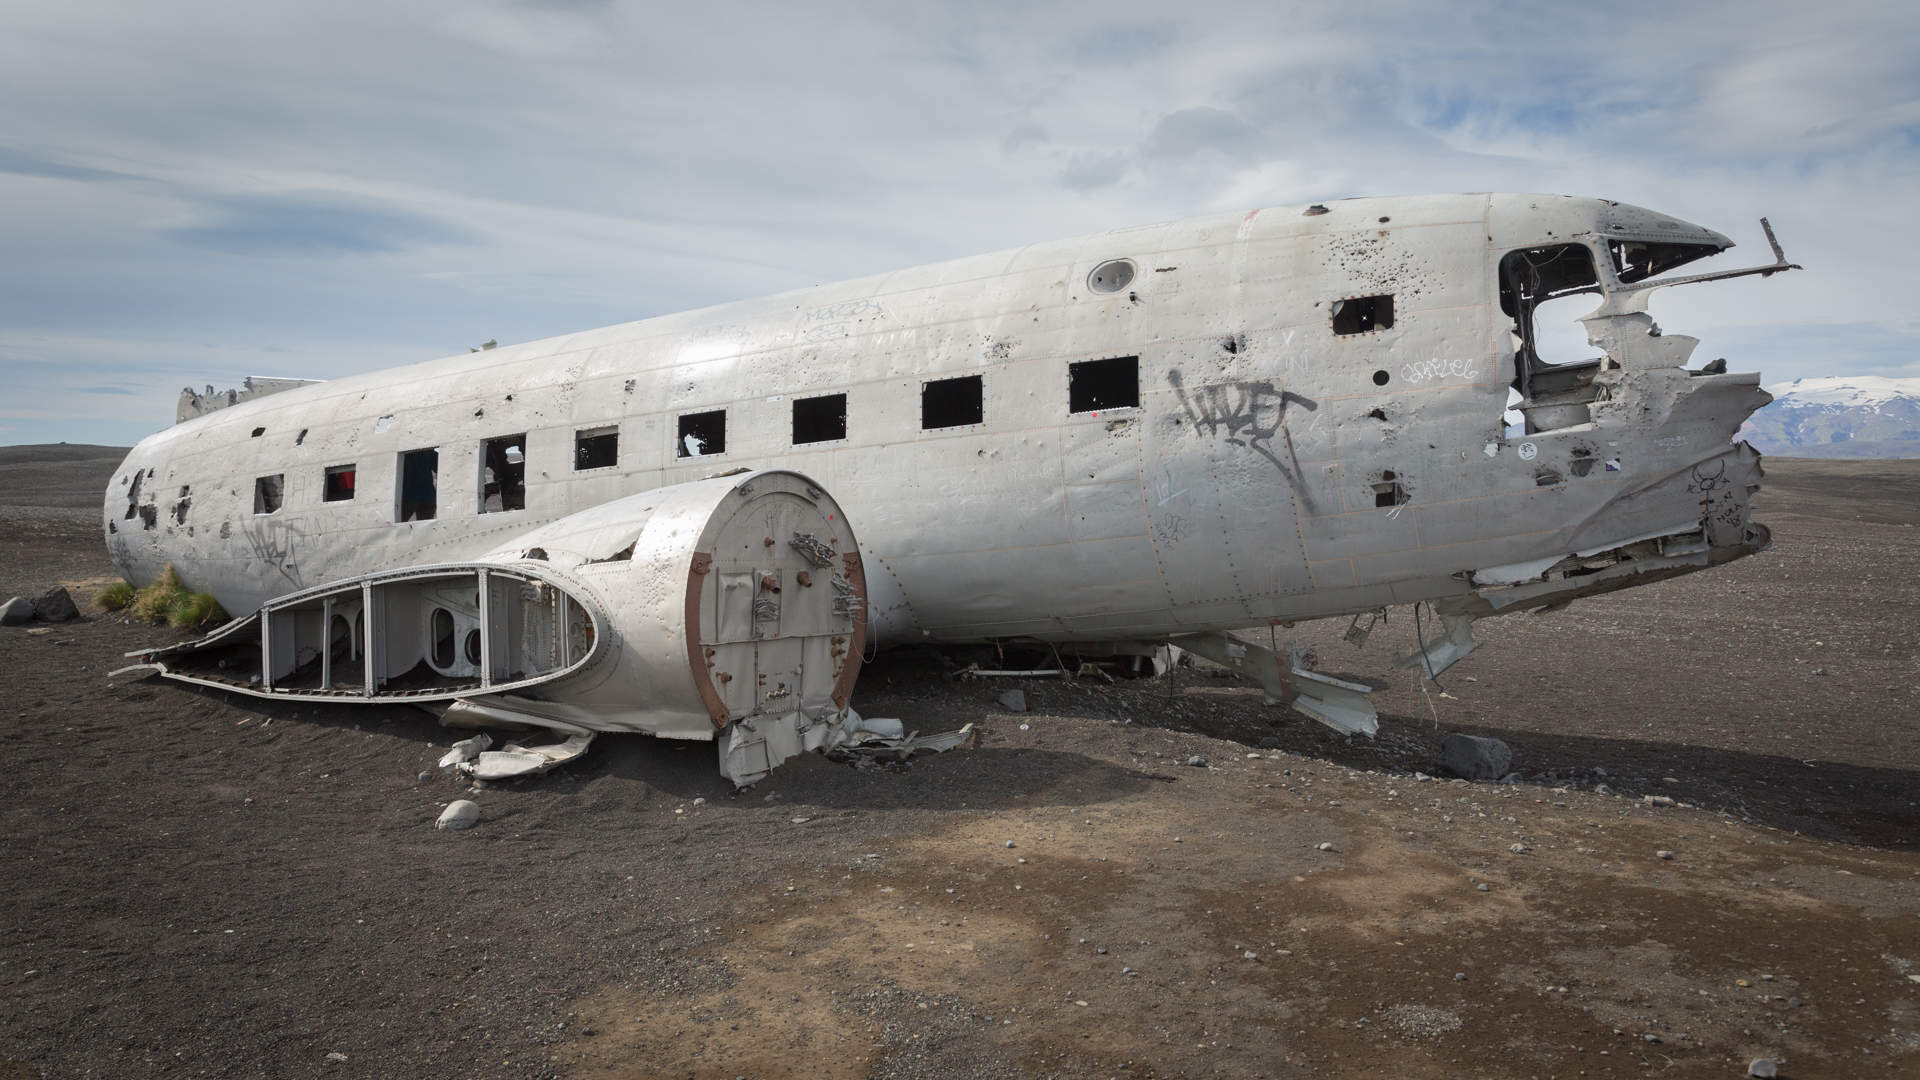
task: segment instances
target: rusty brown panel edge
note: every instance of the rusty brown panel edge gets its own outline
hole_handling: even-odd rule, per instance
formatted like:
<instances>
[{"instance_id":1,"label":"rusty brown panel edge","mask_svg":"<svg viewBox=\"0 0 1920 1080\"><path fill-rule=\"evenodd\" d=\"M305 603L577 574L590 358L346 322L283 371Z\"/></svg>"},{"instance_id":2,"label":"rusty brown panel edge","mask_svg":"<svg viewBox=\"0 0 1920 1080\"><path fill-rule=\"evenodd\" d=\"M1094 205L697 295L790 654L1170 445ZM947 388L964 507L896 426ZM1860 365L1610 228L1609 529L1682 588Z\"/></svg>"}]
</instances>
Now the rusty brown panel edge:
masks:
<instances>
[{"instance_id":1,"label":"rusty brown panel edge","mask_svg":"<svg viewBox=\"0 0 1920 1080\"><path fill-rule=\"evenodd\" d=\"M731 721L729 712L713 686L710 669L703 652L700 618L700 602L705 576L711 571L712 555L695 551L689 569L684 621L690 666L700 696L716 729L722 729Z\"/></svg>"},{"instance_id":2,"label":"rusty brown panel edge","mask_svg":"<svg viewBox=\"0 0 1920 1080\"><path fill-rule=\"evenodd\" d=\"M858 602L855 608L853 629L851 633L847 660L835 684L831 699L839 708L846 709L863 660L867 624L867 589L861 557L857 551L843 554L843 561Z\"/></svg>"}]
</instances>

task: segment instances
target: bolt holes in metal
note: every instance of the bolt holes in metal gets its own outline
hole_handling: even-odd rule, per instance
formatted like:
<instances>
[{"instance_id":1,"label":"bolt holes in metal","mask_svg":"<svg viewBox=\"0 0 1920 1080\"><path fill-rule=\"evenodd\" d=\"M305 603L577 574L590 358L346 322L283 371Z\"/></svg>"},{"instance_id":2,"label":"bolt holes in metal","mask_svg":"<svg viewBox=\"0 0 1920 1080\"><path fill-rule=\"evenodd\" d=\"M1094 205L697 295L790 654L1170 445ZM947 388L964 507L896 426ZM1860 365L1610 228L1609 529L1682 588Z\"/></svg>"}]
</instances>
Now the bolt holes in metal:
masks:
<instances>
[{"instance_id":1,"label":"bolt holes in metal","mask_svg":"<svg viewBox=\"0 0 1920 1080\"><path fill-rule=\"evenodd\" d=\"M1096 267L1089 276L1088 285L1092 291L1103 294L1116 292L1127 287L1134 278L1136 271L1134 264L1128 260L1111 260Z\"/></svg>"},{"instance_id":2,"label":"bolt holes in metal","mask_svg":"<svg viewBox=\"0 0 1920 1080\"><path fill-rule=\"evenodd\" d=\"M1380 386L1386 385L1390 380L1390 373L1386 370L1382 369L1374 372L1372 378L1375 385Z\"/></svg>"}]
</instances>

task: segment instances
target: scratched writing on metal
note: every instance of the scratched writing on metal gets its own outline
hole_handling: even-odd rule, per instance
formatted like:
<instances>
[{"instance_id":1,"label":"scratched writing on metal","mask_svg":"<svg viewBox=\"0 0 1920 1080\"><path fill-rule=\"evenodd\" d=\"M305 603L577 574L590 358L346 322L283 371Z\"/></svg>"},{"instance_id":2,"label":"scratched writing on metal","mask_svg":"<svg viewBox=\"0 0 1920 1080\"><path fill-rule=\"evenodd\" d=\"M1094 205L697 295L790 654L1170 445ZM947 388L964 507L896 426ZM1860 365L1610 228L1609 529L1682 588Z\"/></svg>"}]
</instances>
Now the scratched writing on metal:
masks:
<instances>
[{"instance_id":1,"label":"scratched writing on metal","mask_svg":"<svg viewBox=\"0 0 1920 1080\"><path fill-rule=\"evenodd\" d=\"M1404 364L1401 373L1403 380L1415 383L1451 378L1477 378L1479 374L1474 361L1470 359L1459 359L1449 360L1436 358L1425 361L1417 361Z\"/></svg>"},{"instance_id":2,"label":"scratched writing on metal","mask_svg":"<svg viewBox=\"0 0 1920 1080\"><path fill-rule=\"evenodd\" d=\"M802 340L814 341L843 336L851 333L857 321L885 314L882 306L872 300L860 299L826 306L806 312L803 318Z\"/></svg>"},{"instance_id":3,"label":"scratched writing on metal","mask_svg":"<svg viewBox=\"0 0 1920 1080\"><path fill-rule=\"evenodd\" d=\"M1170 469L1163 465L1164 481L1155 481L1153 485L1155 497L1157 501L1156 505L1164 506L1175 498L1187 494L1188 489L1184 487L1176 488L1174 480L1171 475Z\"/></svg>"}]
</instances>

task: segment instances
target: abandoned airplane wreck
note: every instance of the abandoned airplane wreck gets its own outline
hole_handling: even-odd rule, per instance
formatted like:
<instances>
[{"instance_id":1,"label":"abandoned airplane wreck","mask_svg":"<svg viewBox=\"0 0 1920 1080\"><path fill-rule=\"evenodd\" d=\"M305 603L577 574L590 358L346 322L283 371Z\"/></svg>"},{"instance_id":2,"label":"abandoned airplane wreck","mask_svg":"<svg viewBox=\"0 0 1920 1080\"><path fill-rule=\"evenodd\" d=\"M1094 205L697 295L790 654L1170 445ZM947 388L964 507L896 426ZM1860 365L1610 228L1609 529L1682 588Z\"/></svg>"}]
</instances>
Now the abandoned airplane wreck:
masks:
<instances>
[{"instance_id":1,"label":"abandoned airplane wreck","mask_svg":"<svg viewBox=\"0 0 1920 1080\"><path fill-rule=\"evenodd\" d=\"M721 772L749 784L795 753L898 735L850 708L862 656L896 643L1032 642L1080 655L1152 657L1171 644L1238 669L1299 710L1347 733L1376 729L1366 688L1311 672L1300 649L1270 650L1226 631L1424 603L1439 617L1437 633L1401 663L1437 674L1475 648L1472 623L1693 572L1765 549L1769 533L1747 515L1760 455L1732 437L1767 396L1758 375L1691 361L1697 339L1663 333L1646 310L1659 288L1792 270L1776 243L1771 264L1684 276L1671 272L1733 246L1721 233L1623 203L1559 196L1486 194L1357 199L1117 230L332 381L250 380L244 390L182 394L178 424L137 446L105 495L104 532L117 567L138 585L172 567L241 617L202 640L135 655L163 676L263 697L428 704L450 725L639 733L717 742ZM1585 327L1585 350L1543 332L1554 319Z\"/></svg>"}]
</instances>

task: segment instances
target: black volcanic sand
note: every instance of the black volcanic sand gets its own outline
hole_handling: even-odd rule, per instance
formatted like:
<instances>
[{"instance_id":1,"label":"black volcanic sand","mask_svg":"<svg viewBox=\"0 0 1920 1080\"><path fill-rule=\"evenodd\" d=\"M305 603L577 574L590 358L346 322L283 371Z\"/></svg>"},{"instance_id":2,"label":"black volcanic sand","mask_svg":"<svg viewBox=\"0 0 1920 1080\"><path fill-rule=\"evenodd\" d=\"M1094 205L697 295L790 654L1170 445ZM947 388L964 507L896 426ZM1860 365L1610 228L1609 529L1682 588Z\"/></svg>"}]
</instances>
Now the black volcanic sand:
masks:
<instances>
[{"instance_id":1,"label":"black volcanic sand","mask_svg":"<svg viewBox=\"0 0 1920 1080\"><path fill-rule=\"evenodd\" d=\"M454 736L415 709L267 705L150 679L107 679L125 651L177 635L95 612L83 623L0 630L10 754L0 789L8 910L0 924L0 1076L684 1077L1741 1076L1753 1056L1778 1056L1784 1077L1899 1075L1920 1065L1920 913L1917 581L1920 462L1771 460L1758 516L1774 528L1774 550L1726 568L1477 629L1485 645L1422 694L1389 661L1415 638L1405 609L1356 651L1332 620L1277 631L1318 643L1322 670L1379 685L1380 738L1344 740L1204 664L1158 680L1022 681L1032 711L1013 715L931 650L882 656L862 677L856 704L925 731L979 724L976 744L899 767L860 770L808 756L731 798L708 746L604 736L575 768L475 794L485 819L469 833L435 832L432 821L463 785L420 780ZM113 576L99 541L97 503L120 452L90 448L0 449L0 598L67 582L83 601ZM1417 781L1444 733L1494 734L1513 745L1520 786ZM56 496L21 506L28 465Z\"/></svg>"}]
</instances>

